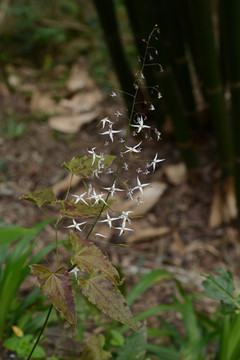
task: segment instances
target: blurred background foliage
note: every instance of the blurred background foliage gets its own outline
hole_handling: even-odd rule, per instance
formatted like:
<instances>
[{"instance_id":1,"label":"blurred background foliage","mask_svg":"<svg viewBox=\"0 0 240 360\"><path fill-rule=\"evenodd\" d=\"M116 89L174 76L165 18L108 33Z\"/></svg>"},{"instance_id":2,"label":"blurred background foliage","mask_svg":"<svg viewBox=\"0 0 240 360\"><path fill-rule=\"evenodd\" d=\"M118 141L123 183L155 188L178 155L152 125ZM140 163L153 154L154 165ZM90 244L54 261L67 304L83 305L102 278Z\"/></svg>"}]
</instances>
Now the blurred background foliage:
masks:
<instances>
[{"instance_id":1,"label":"blurred background foliage","mask_svg":"<svg viewBox=\"0 0 240 360\"><path fill-rule=\"evenodd\" d=\"M167 117L171 122L176 140L183 159L190 173L198 168L198 158L195 147L203 128L208 130L216 143L223 177L234 176L238 207L240 207L240 118L239 84L240 64L240 28L238 18L240 11L240 3L236 0L182 0L151 0L147 2L142 0L94 0L90 1L76 0L43 0L39 2L32 0L3 0L0 6L0 67L2 79L7 79L7 68L10 64L19 65L29 63L44 72L60 64L71 65L81 56L86 56L90 73L104 90L109 91L114 85L127 92L132 92L135 74L138 69L137 56L143 52L145 46L142 39L147 38L156 23L160 28L159 38L152 41L156 60L161 66L145 67L145 81L147 86L157 86L163 97L159 105L152 91L145 91L140 95L155 105L156 111L146 115L155 122L160 131Z\"/></svg>"}]
</instances>

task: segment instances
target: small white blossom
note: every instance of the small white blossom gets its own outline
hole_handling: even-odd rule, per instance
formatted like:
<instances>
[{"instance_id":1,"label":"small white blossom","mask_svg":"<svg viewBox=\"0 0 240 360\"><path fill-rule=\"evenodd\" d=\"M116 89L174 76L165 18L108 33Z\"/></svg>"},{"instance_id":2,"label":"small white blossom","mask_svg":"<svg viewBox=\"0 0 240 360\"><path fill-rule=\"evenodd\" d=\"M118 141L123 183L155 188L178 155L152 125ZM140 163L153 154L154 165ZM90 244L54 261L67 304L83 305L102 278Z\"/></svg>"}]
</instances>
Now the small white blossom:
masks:
<instances>
[{"instance_id":1,"label":"small white blossom","mask_svg":"<svg viewBox=\"0 0 240 360\"><path fill-rule=\"evenodd\" d=\"M144 175L148 175L150 172L147 168L143 173Z\"/></svg>"},{"instance_id":2,"label":"small white blossom","mask_svg":"<svg viewBox=\"0 0 240 360\"><path fill-rule=\"evenodd\" d=\"M115 92L113 90L110 95L112 97L116 97L117 96Z\"/></svg>"},{"instance_id":3,"label":"small white blossom","mask_svg":"<svg viewBox=\"0 0 240 360\"><path fill-rule=\"evenodd\" d=\"M87 150L88 153L92 155L93 159L92 164L93 165L96 159L97 158L101 158L101 156L97 155L95 152L96 147L92 148L91 150Z\"/></svg>"},{"instance_id":4,"label":"small white blossom","mask_svg":"<svg viewBox=\"0 0 240 360\"><path fill-rule=\"evenodd\" d=\"M85 222L79 223L78 223L73 219L73 224L66 227L69 228L74 228L82 232L82 229L79 227L84 224L85 224Z\"/></svg>"},{"instance_id":5,"label":"small white blossom","mask_svg":"<svg viewBox=\"0 0 240 360\"><path fill-rule=\"evenodd\" d=\"M133 189L130 188L127 193L126 195L128 199L133 200Z\"/></svg>"},{"instance_id":6,"label":"small white blossom","mask_svg":"<svg viewBox=\"0 0 240 360\"><path fill-rule=\"evenodd\" d=\"M74 267L69 273L69 274L73 273L77 281L79 269L76 267Z\"/></svg>"},{"instance_id":7,"label":"small white blossom","mask_svg":"<svg viewBox=\"0 0 240 360\"><path fill-rule=\"evenodd\" d=\"M93 176L94 178L94 176L98 178L99 178L98 171L96 168L95 170L93 170L92 178Z\"/></svg>"},{"instance_id":8,"label":"small white blossom","mask_svg":"<svg viewBox=\"0 0 240 360\"><path fill-rule=\"evenodd\" d=\"M111 174L115 172L110 168L109 167L106 171L106 174Z\"/></svg>"},{"instance_id":9,"label":"small white blossom","mask_svg":"<svg viewBox=\"0 0 240 360\"><path fill-rule=\"evenodd\" d=\"M158 131L156 127L155 129L155 133L157 136L157 140L158 142L161 138L161 132Z\"/></svg>"},{"instance_id":10,"label":"small white blossom","mask_svg":"<svg viewBox=\"0 0 240 360\"><path fill-rule=\"evenodd\" d=\"M128 168L128 164L125 162L122 167L124 167L122 168L126 171L130 170Z\"/></svg>"},{"instance_id":11,"label":"small white blossom","mask_svg":"<svg viewBox=\"0 0 240 360\"><path fill-rule=\"evenodd\" d=\"M152 103L149 108L150 111L154 111L155 109L155 108Z\"/></svg>"},{"instance_id":12,"label":"small white blossom","mask_svg":"<svg viewBox=\"0 0 240 360\"><path fill-rule=\"evenodd\" d=\"M113 122L111 122L108 118L108 117L103 118L105 119L100 120L100 123L98 124L102 123L102 129L104 129L107 122L109 125L113 124Z\"/></svg>"},{"instance_id":13,"label":"small white blossom","mask_svg":"<svg viewBox=\"0 0 240 360\"><path fill-rule=\"evenodd\" d=\"M114 139L113 141L113 135L114 133L118 133L122 131L123 130L113 130L111 125L110 124L109 130L102 133L100 133L98 134L105 135L109 135L110 138L113 143Z\"/></svg>"},{"instance_id":14,"label":"small white blossom","mask_svg":"<svg viewBox=\"0 0 240 360\"><path fill-rule=\"evenodd\" d=\"M93 207L96 203L97 204L101 202L103 202L106 206L107 204L103 198L104 194L103 193L97 194L96 193L94 188L92 192L93 193L88 199L92 200L91 199L95 200L94 204L93 205Z\"/></svg>"},{"instance_id":15,"label":"small white blossom","mask_svg":"<svg viewBox=\"0 0 240 360\"><path fill-rule=\"evenodd\" d=\"M130 224L131 224L131 219L129 218L129 214L134 212L132 211L122 211L121 216L120 214L119 219L123 219L122 225L124 225L125 227L126 221Z\"/></svg>"},{"instance_id":16,"label":"small white blossom","mask_svg":"<svg viewBox=\"0 0 240 360\"><path fill-rule=\"evenodd\" d=\"M82 193L84 194L78 195L73 195L71 196L76 197L76 199L75 204L79 202L80 200L85 203L85 204L89 206L89 204L85 201L83 197L84 197L84 196L87 192Z\"/></svg>"},{"instance_id":17,"label":"small white blossom","mask_svg":"<svg viewBox=\"0 0 240 360\"><path fill-rule=\"evenodd\" d=\"M139 206L141 202L142 204L143 202L140 197L139 198L138 196L136 201Z\"/></svg>"},{"instance_id":18,"label":"small white blossom","mask_svg":"<svg viewBox=\"0 0 240 360\"><path fill-rule=\"evenodd\" d=\"M133 127L137 127L138 129L137 128L137 133L140 133L143 128L150 128L150 126L146 125L144 125L144 121L142 116L137 118L137 123L139 124L135 125L130 125Z\"/></svg>"},{"instance_id":19,"label":"small white blossom","mask_svg":"<svg viewBox=\"0 0 240 360\"><path fill-rule=\"evenodd\" d=\"M115 181L112 186L107 188L102 188L105 190L109 191L111 196L113 196L116 191L125 191L123 189L119 189L115 187Z\"/></svg>"},{"instance_id":20,"label":"small white blossom","mask_svg":"<svg viewBox=\"0 0 240 360\"><path fill-rule=\"evenodd\" d=\"M139 173L143 172L142 171L142 169L141 168L137 168L136 172Z\"/></svg>"},{"instance_id":21,"label":"small white blossom","mask_svg":"<svg viewBox=\"0 0 240 360\"><path fill-rule=\"evenodd\" d=\"M118 118L120 116L122 116L122 113L118 110L113 114Z\"/></svg>"},{"instance_id":22,"label":"small white blossom","mask_svg":"<svg viewBox=\"0 0 240 360\"><path fill-rule=\"evenodd\" d=\"M151 183L141 184L139 177L137 175L137 181L138 185L132 189L133 191L138 189L142 194L143 192L143 187L149 186L150 184Z\"/></svg>"},{"instance_id":23,"label":"small white blossom","mask_svg":"<svg viewBox=\"0 0 240 360\"><path fill-rule=\"evenodd\" d=\"M109 145L109 141L105 141L104 146L108 146Z\"/></svg>"},{"instance_id":24,"label":"small white blossom","mask_svg":"<svg viewBox=\"0 0 240 360\"><path fill-rule=\"evenodd\" d=\"M158 154L156 152L156 154L153 160L149 166L149 167L152 166L153 166L153 171L155 171L156 165L156 164L165 160L166 159L157 159Z\"/></svg>"},{"instance_id":25,"label":"small white blossom","mask_svg":"<svg viewBox=\"0 0 240 360\"><path fill-rule=\"evenodd\" d=\"M161 99L162 97L162 96L160 92L158 92L158 99Z\"/></svg>"},{"instance_id":26,"label":"small white blossom","mask_svg":"<svg viewBox=\"0 0 240 360\"><path fill-rule=\"evenodd\" d=\"M125 141L122 137L119 141L120 143L124 143Z\"/></svg>"},{"instance_id":27,"label":"small white blossom","mask_svg":"<svg viewBox=\"0 0 240 360\"><path fill-rule=\"evenodd\" d=\"M125 225L125 224L120 227L115 227L114 229L120 230L119 236L120 236L124 233L123 232L127 230L128 231L134 231L134 230L130 228L126 228Z\"/></svg>"},{"instance_id":28,"label":"small white blossom","mask_svg":"<svg viewBox=\"0 0 240 360\"><path fill-rule=\"evenodd\" d=\"M108 213L109 212L106 213L107 217L106 219L99 221L101 222L105 222L110 226L108 227L112 228L112 222L118 219L119 218L111 218Z\"/></svg>"},{"instance_id":29,"label":"small white blossom","mask_svg":"<svg viewBox=\"0 0 240 360\"><path fill-rule=\"evenodd\" d=\"M139 153L141 152L141 148L138 148L142 142L139 143L133 147L130 147L126 146L127 150L123 153L129 153L127 152L132 153Z\"/></svg>"}]
</instances>

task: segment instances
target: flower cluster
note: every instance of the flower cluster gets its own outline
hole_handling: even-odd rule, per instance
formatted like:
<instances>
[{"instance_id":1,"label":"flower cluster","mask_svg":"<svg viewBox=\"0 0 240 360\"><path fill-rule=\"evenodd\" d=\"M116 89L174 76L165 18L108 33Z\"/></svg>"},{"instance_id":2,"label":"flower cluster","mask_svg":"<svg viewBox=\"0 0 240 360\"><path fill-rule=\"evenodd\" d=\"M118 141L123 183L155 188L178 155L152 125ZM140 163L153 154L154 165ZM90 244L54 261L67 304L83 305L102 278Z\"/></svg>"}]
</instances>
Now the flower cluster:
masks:
<instances>
[{"instance_id":1,"label":"flower cluster","mask_svg":"<svg viewBox=\"0 0 240 360\"><path fill-rule=\"evenodd\" d=\"M108 203L108 199L113 197L117 194L123 194L129 200L136 201L138 205L143 203L142 195L145 189L151 185L150 181L145 181L143 176L150 176L164 159L159 158L157 152L149 159L144 159L144 154L142 154L142 148L144 144L144 139L154 139L158 142L161 138L161 132L155 127L151 126L146 115L135 110L137 94L139 90L144 84L145 79L144 72L145 66L154 65L159 65L152 62L154 54L149 52L155 49L149 46L149 42L145 41L147 45L144 57L138 57L139 61L142 65L134 83L135 95L127 94L133 97L133 103L130 118L128 118L122 109L114 111L113 116L106 116L99 121L98 126L101 130L97 133L105 138L104 147L112 146L119 153L117 164L105 168L104 161L106 155L102 152L97 152L95 147L87 151L92 157L92 166L94 166L92 173L92 179L98 178L100 180L100 174L109 175L109 186L98 186L98 190L91 184L85 185L86 189L81 195L72 195L75 199L75 203L81 202L90 207L98 204L102 204L102 209L98 219L100 223L104 223L113 229L119 230L119 237L126 231L134 231L129 226L134 215L132 211L123 211L119 214L116 214ZM151 111L155 111L155 106L150 102L144 100L147 112ZM156 98L161 100L162 96L157 86L153 86L151 91L156 93ZM73 227L82 232L81 226L86 223L77 223L73 219L73 224L67 227ZM128 123L128 128L119 128L119 123L123 123L123 119L127 120L124 124ZM113 98L117 98L118 91L112 91L110 95ZM102 217L102 211L108 209L105 218ZM125 178L127 172L131 180ZM123 174L119 174L122 169ZM105 235L98 234L100 237ZM154 53L157 54L156 48Z\"/></svg>"}]
</instances>

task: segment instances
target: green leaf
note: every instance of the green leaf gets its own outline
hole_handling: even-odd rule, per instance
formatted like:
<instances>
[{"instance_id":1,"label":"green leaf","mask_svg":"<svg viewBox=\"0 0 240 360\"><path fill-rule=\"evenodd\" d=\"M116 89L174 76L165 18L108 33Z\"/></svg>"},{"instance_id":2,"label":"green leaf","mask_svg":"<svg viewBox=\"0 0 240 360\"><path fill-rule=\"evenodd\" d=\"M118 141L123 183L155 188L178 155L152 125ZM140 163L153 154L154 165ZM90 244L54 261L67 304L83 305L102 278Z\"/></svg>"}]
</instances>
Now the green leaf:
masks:
<instances>
[{"instance_id":1,"label":"green leaf","mask_svg":"<svg viewBox=\"0 0 240 360\"><path fill-rule=\"evenodd\" d=\"M131 291L127 297L126 300L129 306L143 293L149 288L155 284L156 283L166 279L173 278L173 275L166 271L161 269L157 269L155 270L154 270L150 273L145 275L140 279L136 285Z\"/></svg>"},{"instance_id":2,"label":"green leaf","mask_svg":"<svg viewBox=\"0 0 240 360\"><path fill-rule=\"evenodd\" d=\"M39 190L38 190L32 193L28 193L20 197L20 200L26 200L32 202L36 204L40 207L44 205L52 204L56 202L56 198L53 192L52 188L45 188L47 189Z\"/></svg>"},{"instance_id":3,"label":"green leaf","mask_svg":"<svg viewBox=\"0 0 240 360\"><path fill-rule=\"evenodd\" d=\"M81 358L83 360L107 360L111 358L112 357L111 353L104 350L103 347L105 343L105 337L101 334L97 335L95 335L91 337L87 344L84 347L83 352Z\"/></svg>"},{"instance_id":4,"label":"green leaf","mask_svg":"<svg viewBox=\"0 0 240 360\"><path fill-rule=\"evenodd\" d=\"M94 170L98 170L98 164L99 160L97 159L96 158L93 164L93 156L91 155L87 155L82 157L77 158L73 158L70 162L64 162L61 166L65 167L67 170L73 174L82 178L92 178ZM104 169L108 168L112 163L116 156L108 155L103 155L102 158L101 163L104 167Z\"/></svg>"},{"instance_id":5,"label":"green leaf","mask_svg":"<svg viewBox=\"0 0 240 360\"><path fill-rule=\"evenodd\" d=\"M22 358L29 355L33 345L32 341L34 336L30 335L26 335L21 338L14 336L5 340L3 344L6 348L12 351L16 351L18 356ZM44 349L41 346L37 345L32 355L32 358L37 359L41 358L45 358L46 356Z\"/></svg>"},{"instance_id":6,"label":"green leaf","mask_svg":"<svg viewBox=\"0 0 240 360\"><path fill-rule=\"evenodd\" d=\"M115 360L132 360L134 359L143 360L145 357L147 342L146 330L146 326L142 326L138 333L134 333L129 336L126 340L122 347L119 349L117 359Z\"/></svg>"},{"instance_id":7,"label":"green leaf","mask_svg":"<svg viewBox=\"0 0 240 360\"><path fill-rule=\"evenodd\" d=\"M10 244L18 239L24 235L33 233L34 235L35 230L34 228L30 229L18 226L2 226L1 224L0 229L0 246L2 246L4 244Z\"/></svg>"},{"instance_id":8,"label":"green leaf","mask_svg":"<svg viewBox=\"0 0 240 360\"><path fill-rule=\"evenodd\" d=\"M205 289L206 294L207 296L216 300L222 301L227 304L233 305L238 308L240 308L240 306L236 299L233 298L233 293L235 289L235 287L233 283L232 276L230 271L226 271L220 268L217 271L219 275L214 277L211 273L209 276L206 276L206 280L202 283Z\"/></svg>"},{"instance_id":9,"label":"green leaf","mask_svg":"<svg viewBox=\"0 0 240 360\"><path fill-rule=\"evenodd\" d=\"M113 329L112 328L111 333L112 337L110 343L112 344L110 345L117 346L122 346L125 340L123 336L120 332Z\"/></svg>"},{"instance_id":10,"label":"green leaf","mask_svg":"<svg viewBox=\"0 0 240 360\"><path fill-rule=\"evenodd\" d=\"M115 268L110 261L94 243L87 240L70 230L70 236L72 245L75 252L75 255L73 259L71 259L72 264L76 264L80 271L86 271L90 273L94 270L100 271L102 274L116 285L118 285L121 283L119 274Z\"/></svg>"},{"instance_id":11,"label":"green leaf","mask_svg":"<svg viewBox=\"0 0 240 360\"><path fill-rule=\"evenodd\" d=\"M59 200L58 203L61 204L62 208L60 212L61 217L68 217L73 219L78 220L90 217L94 217L98 215L101 210L103 206L103 202L101 202L93 206L88 206L82 202L79 202L75 204L73 201L69 202L68 202L64 200ZM107 203L108 206L112 206L110 205L115 201L113 200L108 200ZM106 208L107 210L107 205Z\"/></svg>"},{"instance_id":12,"label":"green leaf","mask_svg":"<svg viewBox=\"0 0 240 360\"><path fill-rule=\"evenodd\" d=\"M118 289L108 278L104 277L101 272L94 272L89 279L79 279L78 283L83 294L83 295L87 297L89 301L98 307L102 312L106 314L110 317L124 324L137 331L136 327L129 308L124 298L121 293Z\"/></svg>"},{"instance_id":13,"label":"green leaf","mask_svg":"<svg viewBox=\"0 0 240 360\"><path fill-rule=\"evenodd\" d=\"M74 297L70 280L68 272L64 267L62 267L54 273L52 273L46 268L41 265L30 265L32 273L35 275L39 283L41 289L45 295L51 299L52 303L58 311L62 313L67 321L71 324L75 325L77 320L76 319L76 315Z\"/></svg>"}]
</instances>

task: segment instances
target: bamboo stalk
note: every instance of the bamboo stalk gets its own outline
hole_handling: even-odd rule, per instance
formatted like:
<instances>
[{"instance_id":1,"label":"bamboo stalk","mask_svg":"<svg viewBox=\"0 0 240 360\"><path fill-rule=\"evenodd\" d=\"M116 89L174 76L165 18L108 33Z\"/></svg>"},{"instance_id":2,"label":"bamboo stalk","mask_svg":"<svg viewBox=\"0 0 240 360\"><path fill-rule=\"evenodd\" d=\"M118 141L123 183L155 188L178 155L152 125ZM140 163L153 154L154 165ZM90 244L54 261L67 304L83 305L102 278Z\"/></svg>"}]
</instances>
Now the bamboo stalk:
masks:
<instances>
[{"instance_id":1,"label":"bamboo stalk","mask_svg":"<svg viewBox=\"0 0 240 360\"><path fill-rule=\"evenodd\" d=\"M106 41L108 46L112 62L114 67L121 87L124 92L123 94L128 108L131 103L131 98L124 93L129 93L132 94L133 92L134 77L132 73L126 58L122 43L119 32L116 16L114 9L113 0L93 0L96 9L100 20L104 35Z\"/></svg>"},{"instance_id":2,"label":"bamboo stalk","mask_svg":"<svg viewBox=\"0 0 240 360\"><path fill-rule=\"evenodd\" d=\"M238 214L240 218L240 24L239 20L240 10L240 4L239 0L220 0L220 10L222 27L221 28L225 33L221 35L224 42L223 46L226 51L225 51L227 70L227 75L231 91L231 97L234 143L234 165L235 185Z\"/></svg>"},{"instance_id":3,"label":"bamboo stalk","mask_svg":"<svg viewBox=\"0 0 240 360\"><path fill-rule=\"evenodd\" d=\"M198 129L198 124L195 99L193 92L190 72L189 67L189 62L186 50L186 44L178 10L176 5L175 0L152 0L158 21L158 22L163 39L163 44L166 48L167 54L174 71L183 100L184 112L189 124L192 129Z\"/></svg>"},{"instance_id":4,"label":"bamboo stalk","mask_svg":"<svg viewBox=\"0 0 240 360\"><path fill-rule=\"evenodd\" d=\"M229 119L223 95L222 83L217 53L215 46L215 42L211 17L211 13L210 0L195 0L194 2L190 0L183 0L187 6L191 17L192 31L192 35L198 49L199 59L199 63L201 67L201 73L205 86L210 108L210 112L215 136L218 145L219 155L221 160L223 175L227 175L232 173L232 162L233 158L232 143L232 137Z\"/></svg>"},{"instance_id":5,"label":"bamboo stalk","mask_svg":"<svg viewBox=\"0 0 240 360\"><path fill-rule=\"evenodd\" d=\"M183 105L179 89L171 67L168 62L164 49L160 39L153 39L153 45L159 53L158 57L165 70L164 72L160 72L157 66L145 68L145 72L144 75L149 82L157 84L163 96L163 98L172 121L177 142L183 159L189 169L193 169L197 167L197 162L188 127L186 115L184 111ZM131 12L131 16L128 17L135 23L132 26L136 32L135 37L138 47L141 48L141 40L148 31L153 27L157 20L154 13L155 9L154 5L144 0L127 0L127 7Z\"/></svg>"}]
</instances>

